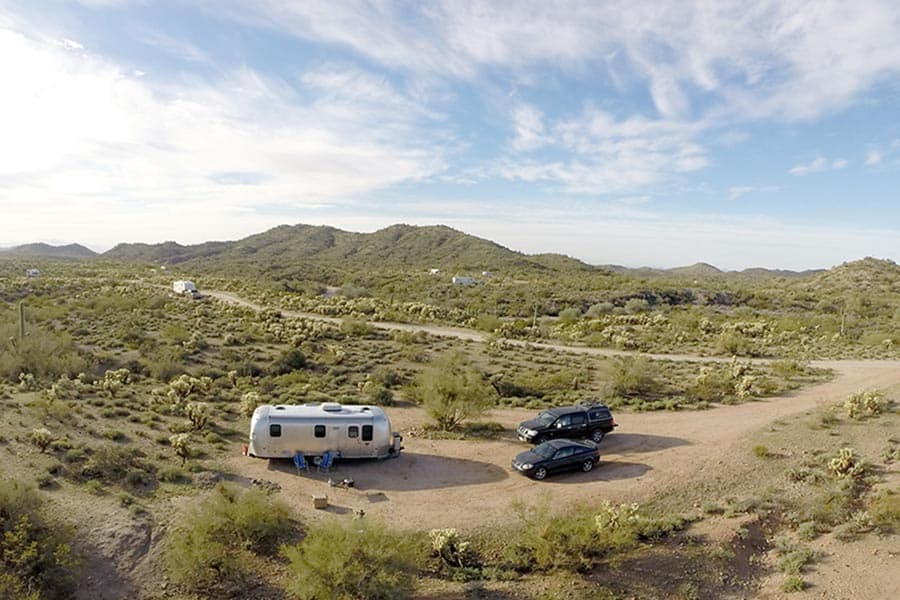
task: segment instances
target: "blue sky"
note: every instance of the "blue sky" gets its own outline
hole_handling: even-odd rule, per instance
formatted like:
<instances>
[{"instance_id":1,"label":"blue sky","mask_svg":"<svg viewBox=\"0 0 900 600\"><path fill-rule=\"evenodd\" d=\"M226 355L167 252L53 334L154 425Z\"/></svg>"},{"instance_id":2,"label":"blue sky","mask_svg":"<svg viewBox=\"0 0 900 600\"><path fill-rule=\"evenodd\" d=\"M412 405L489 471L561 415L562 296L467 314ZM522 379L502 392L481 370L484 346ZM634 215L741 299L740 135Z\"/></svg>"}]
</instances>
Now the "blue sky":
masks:
<instances>
[{"instance_id":1,"label":"blue sky","mask_svg":"<svg viewBox=\"0 0 900 600\"><path fill-rule=\"evenodd\" d=\"M526 253L559 252L596 264L669 267L705 261L730 270L756 266L800 269L826 267L866 256L896 259L900 242L900 54L900 3L887 1L658 2L446 1L421 2L259 1L0 0L0 245L79 242L103 251L116 243L236 239L284 223L326 224L352 231L372 231L394 223L445 224Z\"/></svg>"}]
</instances>

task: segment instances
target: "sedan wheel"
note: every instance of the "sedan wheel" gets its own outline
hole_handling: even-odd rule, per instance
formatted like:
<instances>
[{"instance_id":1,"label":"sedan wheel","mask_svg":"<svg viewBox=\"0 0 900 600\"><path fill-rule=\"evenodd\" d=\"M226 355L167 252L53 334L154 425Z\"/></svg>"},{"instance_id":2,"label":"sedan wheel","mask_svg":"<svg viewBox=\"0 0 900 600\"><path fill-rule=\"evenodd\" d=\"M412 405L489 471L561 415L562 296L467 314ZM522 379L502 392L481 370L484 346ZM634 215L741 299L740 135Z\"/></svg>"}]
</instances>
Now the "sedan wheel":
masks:
<instances>
[{"instance_id":1,"label":"sedan wheel","mask_svg":"<svg viewBox=\"0 0 900 600\"><path fill-rule=\"evenodd\" d=\"M591 435L591 439L596 443L600 443L603 439L605 435L604 431L599 430L595 430Z\"/></svg>"},{"instance_id":2,"label":"sedan wheel","mask_svg":"<svg viewBox=\"0 0 900 600\"><path fill-rule=\"evenodd\" d=\"M548 473L547 474L547 469L543 467L540 467L534 471L534 478L537 480L541 480L545 479Z\"/></svg>"},{"instance_id":3,"label":"sedan wheel","mask_svg":"<svg viewBox=\"0 0 900 600\"><path fill-rule=\"evenodd\" d=\"M582 469L584 472L588 472L592 470L594 466L594 461L591 459L586 459L582 464Z\"/></svg>"}]
</instances>

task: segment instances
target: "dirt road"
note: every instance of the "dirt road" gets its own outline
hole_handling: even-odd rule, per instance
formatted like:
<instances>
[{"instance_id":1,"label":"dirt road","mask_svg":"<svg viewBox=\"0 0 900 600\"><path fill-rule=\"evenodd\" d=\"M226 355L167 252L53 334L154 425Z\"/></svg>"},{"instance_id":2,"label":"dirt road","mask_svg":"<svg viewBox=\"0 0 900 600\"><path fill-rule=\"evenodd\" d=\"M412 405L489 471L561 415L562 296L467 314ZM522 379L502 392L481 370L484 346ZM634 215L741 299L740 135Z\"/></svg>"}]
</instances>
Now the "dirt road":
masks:
<instances>
[{"instance_id":1,"label":"dirt road","mask_svg":"<svg viewBox=\"0 0 900 600\"><path fill-rule=\"evenodd\" d=\"M632 502L646 500L665 490L710 477L752 456L748 439L754 432L785 417L842 401L847 395L862 390L900 385L900 361L816 361L815 365L835 370L834 380L782 397L701 411L616 414L620 427L601 443L601 464L590 473L571 473L536 482L516 474L509 465L513 456L527 447L513 438L489 441L428 440L409 434L427 420L419 408L388 409L395 429L403 432L405 451L396 459L379 462L339 463L334 473L296 474L290 461L271 461L237 456L229 460L228 468L249 478L264 479L279 484L283 497L310 519L326 518L329 513L347 514L361 509L399 527L415 529L441 527L471 528L505 522L515 518L510 508L514 499L532 500L545 495L557 506L586 501ZM431 334L483 341L486 334L453 328L387 323L372 323L383 329L423 330ZM491 411L486 417L511 429L535 412L521 408ZM563 351L602 354L620 354L610 350L543 344L539 345ZM326 512L313 510L309 495L327 493L331 506ZM259 306L228 293L210 292L211 296L259 310ZM352 478L356 485L352 489L331 488L327 485L328 478ZM340 321L321 316L282 311L285 316ZM671 359L702 360L696 357L664 357Z\"/></svg>"}]
</instances>

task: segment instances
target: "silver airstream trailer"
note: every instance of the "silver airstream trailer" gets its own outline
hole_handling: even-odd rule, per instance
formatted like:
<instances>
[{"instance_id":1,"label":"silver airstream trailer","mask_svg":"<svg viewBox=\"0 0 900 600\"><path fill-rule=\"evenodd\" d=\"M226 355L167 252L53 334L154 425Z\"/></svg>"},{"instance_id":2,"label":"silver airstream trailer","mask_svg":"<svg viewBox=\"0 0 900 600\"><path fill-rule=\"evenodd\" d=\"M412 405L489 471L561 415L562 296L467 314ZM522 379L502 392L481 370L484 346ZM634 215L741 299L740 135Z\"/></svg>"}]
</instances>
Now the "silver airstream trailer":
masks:
<instances>
[{"instance_id":1,"label":"silver airstream trailer","mask_svg":"<svg viewBox=\"0 0 900 600\"><path fill-rule=\"evenodd\" d=\"M247 452L251 456L263 458L290 458L299 453L310 456L320 456L329 451L342 459L355 458L379 458L396 457L400 454L402 438L400 434L392 431L389 419L381 407L366 405L344 405L329 402L319 404L260 406L253 413L250 426L250 441Z\"/></svg>"}]
</instances>

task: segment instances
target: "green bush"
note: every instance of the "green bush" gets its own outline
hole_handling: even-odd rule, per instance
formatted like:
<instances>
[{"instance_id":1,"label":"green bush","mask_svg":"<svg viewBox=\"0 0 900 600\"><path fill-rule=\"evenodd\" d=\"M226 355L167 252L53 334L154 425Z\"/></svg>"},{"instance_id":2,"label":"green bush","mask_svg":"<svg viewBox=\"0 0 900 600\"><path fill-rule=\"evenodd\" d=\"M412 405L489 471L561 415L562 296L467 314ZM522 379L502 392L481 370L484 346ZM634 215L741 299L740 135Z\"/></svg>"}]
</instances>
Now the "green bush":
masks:
<instances>
[{"instance_id":1,"label":"green bush","mask_svg":"<svg viewBox=\"0 0 900 600\"><path fill-rule=\"evenodd\" d=\"M41 497L31 489L18 482L0 479L0 598L31 600L52 600L70 597L75 578L77 563L72 554L70 546L70 535L67 529L47 524L40 515Z\"/></svg>"},{"instance_id":2,"label":"green bush","mask_svg":"<svg viewBox=\"0 0 900 600\"><path fill-rule=\"evenodd\" d=\"M272 501L263 491L256 489L245 490L234 484L219 484L210 497L181 519L179 526L174 530L165 549L165 558L170 578L190 591L211 595L237 593L248 582L253 554L272 554L279 544L295 534L295 528L289 517L289 508L282 503Z\"/></svg>"},{"instance_id":3,"label":"green bush","mask_svg":"<svg viewBox=\"0 0 900 600\"><path fill-rule=\"evenodd\" d=\"M466 358L462 353L457 352L446 356L437 361L433 366L426 369L419 375L415 392L428 414L442 430L452 431L465 420L479 417L492 405L496 392L488 385L480 372L468 365Z\"/></svg>"},{"instance_id":4,"label":"green bush","mask_svg":"<svg viewBox=\"0 0 900 600\"><path fill-rule=\"evenodd\" d=\"M606 375L607 383L606 393L613 396L626 397L650 397L659 394L661 387L658 370L655 363L644 357L616 357L610 360Z\"/></svg>"},{"instance_id":5,"label":"green bush","mask_svg":"<svg viewBox=\"0 0 900 600\"><path fill-rule=\"evenodd\" d=\"M416 550L409 537L391 532L382 524L364 518L346 523L330 522L311 530L300 544L283 548L282 552L290 562L287 590L290 595L301 600L389 600L408 597L412 589Z\"/></svg>"}]
</instances>

